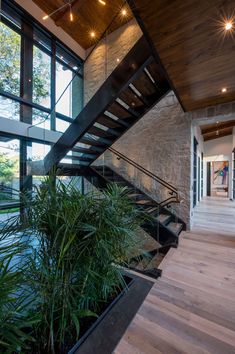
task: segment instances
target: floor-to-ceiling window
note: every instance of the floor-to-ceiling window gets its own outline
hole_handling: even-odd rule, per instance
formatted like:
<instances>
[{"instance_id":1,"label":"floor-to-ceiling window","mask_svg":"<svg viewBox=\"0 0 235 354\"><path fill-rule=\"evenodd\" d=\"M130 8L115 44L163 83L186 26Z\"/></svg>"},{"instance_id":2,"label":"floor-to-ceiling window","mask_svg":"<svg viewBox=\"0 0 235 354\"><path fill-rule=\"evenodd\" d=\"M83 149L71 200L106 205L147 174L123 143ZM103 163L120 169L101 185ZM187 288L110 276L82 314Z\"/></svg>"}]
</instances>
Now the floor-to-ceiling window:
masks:
<instances>
[{"instance_id":1,"label":"floor-to-ceiling window","mask_svg":"<svg viewBox=\"0 0 235 354\"><path fill-rule=\"evenodd\" d=\"M56 38L35 21L12 1L1 0L2 13L0 20L0 118L2 123L6 119L24 122L32 126L49 130L65 131L83 107L83 61L78 57ZM26 187L31 188L33 178L27 178L28 162L42 160L50 147L46 144L28 139L17 139L18 169L11 167L15 176L14 180L18 180L18 189L22 190ZM6 158L6 144L12 147L15 137L6 137L4 130L0 128L0 137L3 132L4 134L0 140L0 145L5 144L0 150L2 160ZM1 179L1 185L9 186L9 181ZM0 203L5 202L1 194ZM12 159L12 153L7 155Z\"/></svg>"}]
</instances>

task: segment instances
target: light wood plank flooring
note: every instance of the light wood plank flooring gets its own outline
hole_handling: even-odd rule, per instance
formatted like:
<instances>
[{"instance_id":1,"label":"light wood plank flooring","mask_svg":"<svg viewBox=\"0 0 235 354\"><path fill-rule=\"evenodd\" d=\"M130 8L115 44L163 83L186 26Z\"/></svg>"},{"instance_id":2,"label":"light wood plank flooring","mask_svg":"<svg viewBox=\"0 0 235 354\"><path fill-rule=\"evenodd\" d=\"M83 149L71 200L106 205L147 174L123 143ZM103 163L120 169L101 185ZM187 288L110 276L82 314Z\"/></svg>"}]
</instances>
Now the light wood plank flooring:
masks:
<instances>
[{"instance_id":1,"label":"light wood plank flooring","mask_svg":"<svg viewBox=\"0 0 235 354\"><path fill-rule=\"evenodd\" d=\"M195 208L195 221L192 231L181 234L178 249L172 249L162 263L162 277L157 280L114 352L116 354L177 354L181 353L194 354L204 353L223 354L230 354L235 353L235 213L235 203L221 198L206 198Z\"/></svg>"}]
</instances>

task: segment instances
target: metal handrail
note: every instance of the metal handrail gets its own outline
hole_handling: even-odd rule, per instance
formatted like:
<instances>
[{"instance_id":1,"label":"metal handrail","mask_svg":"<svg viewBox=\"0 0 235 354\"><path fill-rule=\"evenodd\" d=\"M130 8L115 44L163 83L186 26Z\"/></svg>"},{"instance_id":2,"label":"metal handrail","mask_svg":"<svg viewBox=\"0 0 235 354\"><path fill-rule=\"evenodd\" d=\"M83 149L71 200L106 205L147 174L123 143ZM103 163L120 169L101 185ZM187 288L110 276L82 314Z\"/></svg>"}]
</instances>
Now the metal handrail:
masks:
<instances>
[{"instance_id":1,"label":"metal handrail","mask_svg":"<svg viewBox=\"0 0 235 354\"><path fill-rule=\"evenodd\" d=\"M161 205L165 205L165 203L169 201L170 202L180 203L179 193L178 192L177 188L176 188L169 183L165 181L150 171L146 169L134 161L129 158L118 151L111 147L109 147L108 150L134 167L143 173L147 175L169 190L169 194L173 195L162 202L158 204Z\"/></svg>"}]
</instances>

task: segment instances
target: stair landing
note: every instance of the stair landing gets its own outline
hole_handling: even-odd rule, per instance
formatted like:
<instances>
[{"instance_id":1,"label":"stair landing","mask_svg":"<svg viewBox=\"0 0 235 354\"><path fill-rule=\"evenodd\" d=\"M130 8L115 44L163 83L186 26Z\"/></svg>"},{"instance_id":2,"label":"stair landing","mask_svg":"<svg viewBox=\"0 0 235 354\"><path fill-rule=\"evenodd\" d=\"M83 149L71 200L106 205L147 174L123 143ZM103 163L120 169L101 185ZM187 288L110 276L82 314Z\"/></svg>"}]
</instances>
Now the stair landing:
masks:
<instances>
[{"instance_id":1,"label":"stair landing","mask_svg":"<svg viewBox=\"0 0 235 354\"><path fill-rule=\"evenodd\" d=\"M195 226L191 232L182 232L178 248L168 254L166 261L161 263L162 277L157 280L115 350L115 354L155 354L161 353L168 354L185 353L192 354L207 353L220 354L235 353L235 234L230 230L233 230L233 223L231 229L228 220L235 222L235 202L228 201L215 206L211 198L208 204L206 199L201 205L201 209L208 214L203 220L199 205L195 218ZM211 222L206 220L211 213L216 220L217 229Z\"/></svg>"}]
</instances>

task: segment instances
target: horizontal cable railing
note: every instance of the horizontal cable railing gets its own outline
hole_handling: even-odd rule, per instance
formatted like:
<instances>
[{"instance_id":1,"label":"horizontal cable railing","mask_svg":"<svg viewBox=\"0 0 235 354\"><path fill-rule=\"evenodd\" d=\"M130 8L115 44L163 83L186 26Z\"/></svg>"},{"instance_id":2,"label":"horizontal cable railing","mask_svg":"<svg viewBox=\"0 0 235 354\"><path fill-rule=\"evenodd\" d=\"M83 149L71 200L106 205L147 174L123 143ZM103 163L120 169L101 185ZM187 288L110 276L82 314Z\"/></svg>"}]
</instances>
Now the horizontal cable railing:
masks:
<instances>
[{"instance_id":1,"label":"horizontal cable railing","mask_svg":"<svg viewBox=\"0 0 235 354\"><path fill-rule=\"evenodd\" d=\"M119 158L123 160L134 167L141 172L157 182L161 185L166 188L171 196L170 197L165 199L158 204L161 206L166 206L172 203L179 203L181 202L177 188L176 188L172 185L145 168L134 161L123 154L114 149L114 148L111 147L107 149L114 154Z\"/></svg>"}]
</instances>

